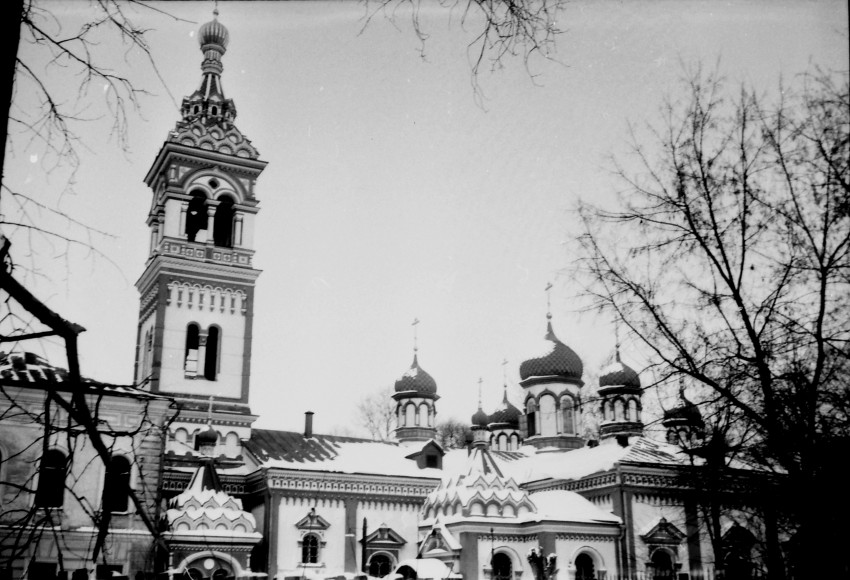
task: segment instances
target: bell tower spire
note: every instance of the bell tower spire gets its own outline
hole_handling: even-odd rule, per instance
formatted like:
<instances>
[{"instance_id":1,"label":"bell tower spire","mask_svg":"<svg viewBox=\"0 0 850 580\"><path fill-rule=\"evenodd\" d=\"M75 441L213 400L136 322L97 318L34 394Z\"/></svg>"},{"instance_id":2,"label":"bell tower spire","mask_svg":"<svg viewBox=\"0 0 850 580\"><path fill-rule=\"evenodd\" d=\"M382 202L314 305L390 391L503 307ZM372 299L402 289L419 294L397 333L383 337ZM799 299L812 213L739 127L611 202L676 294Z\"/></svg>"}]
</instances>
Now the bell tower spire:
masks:
<instances>
[{"instance_id":1,"label":"bell tower spire","mask_svg":"<svg viewBox=\"0 0 850 580\"><path fill-rule=\"evenodd\" d=\"M223 60L231 35L218 18L217 9L212 20L199 27L198 38L202 55L200 87L182 100L179 120L168 135L144 180L153 193L147 224L150 230L149 254L144 272L136 284L141 296L137 341L136 381L140 386L176 397L189 412L183 416L202 425L206 420L207 400L215 395L215 422L220 421L223 413L238 416L235 422L251 421L248 403L255 281L261 273L252 266L254 251L253 229L259 206L255 191L256 181L266 165L250 141L235 127L236 109L232 100L225 98L221 80Z\"/></svg>"}]
</instances>

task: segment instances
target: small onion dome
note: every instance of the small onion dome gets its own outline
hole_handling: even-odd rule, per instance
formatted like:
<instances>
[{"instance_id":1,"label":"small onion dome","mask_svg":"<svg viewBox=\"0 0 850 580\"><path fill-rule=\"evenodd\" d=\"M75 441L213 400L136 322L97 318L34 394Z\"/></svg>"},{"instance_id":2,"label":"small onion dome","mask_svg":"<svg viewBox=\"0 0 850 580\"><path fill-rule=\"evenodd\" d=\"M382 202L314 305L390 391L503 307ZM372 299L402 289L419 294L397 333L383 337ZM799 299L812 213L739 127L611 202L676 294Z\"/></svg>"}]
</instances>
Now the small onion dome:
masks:
<instances>
[{"instance_id":1,"label":"small onion dome","mask_svg":"<svg viewBox=\"0 0 850 580\"><path fill-rule=\"evenodd\" d=\"M489 416L485 413L481 407L479 407L476 413L472 417L472 423L473 427L481 427L486 428L489 422Z\"/></svg>"},{"instance_id":2,"label":"small onion dome","mask_svg":"<svg viewBox=\"0 0 850 580\"><path fill-rule=\"evenodd\" d=\"M583 371L583 364L580 358L574 351L559 340L554 333L550 319L547 326L547 332L545 336L545 345L539 349L544 353L539 356L526 360L520 364L520 374L522 381L531 377L556 376L580 381Z\"/></svg>"},{"instance_id":3,"label":"small onion dome","mask_svg":"<svg viewBox=\"0 0 850 580\"><path fill-rule=\"evenodd\" d=\"M196 448L200 448L202 446L215 446L218 440L218 434L212 426L208 424L207 428L196 435L195 442Z\"/></svg>"},{"instance_id":4,"label":"small onion dome","mask_svg":"<svg viewBox=\"0 0 850 580\"><path fill-rule=\"evenodd\" d=\"M207 22L200 27L198 37L201 48L210 45L219 45L224 53L229 41L229 33L226 27L217 20L218 11L216 10L212 21Z\"/></svg>"},{"instance_id":5,"label":"small onion dome","mask_svg":"<svg viewBox=\"0 0 850 580\"><path fill-rule=\"evenodd\" d=\"M507 398L507 393L505 393L502 403L490 416L489 421L496 424L507 424L518 429L519 425L519 420L521 413L518 408L511 404Z\"/></svg>"},{"instance_id":6,"label":"small onion dome","mask_svg":"<svg viewBox=\"0 0 850 580\"><path fill-rule=\"evenodd\" d=\"M684 423L695 426L702 426L704 423L698 406L683 397L683 404L668 410L664 412L662 422L665 426L669 423Z\"/></svg>"},{"instance_id":7,"label":"small onion dome","mask_svg":"<svg viewBox=\"0 0 850 580\"><path fill-rule=\"evenodd\" d=\"M624 386L636 388L641 388L640 380L637 372L620 360L619 352L617 352L613 363L604 368L600 377L599 382L599 387L614 386Z\"/></svg>"},{"instance_id":8,"label":"small onion dome","mask_svg":"<svg viewBox=\"0 0 850 580\"><path fill-rule=\"evenodd\" d=\"M432 395L436 394L437 388L435 380L425 371L419 366L417 355L414 355L413 363L408 371L406 371L402 377L395 382L395 393L414 391L418 393Z\"/></svg>"}]
</instances>

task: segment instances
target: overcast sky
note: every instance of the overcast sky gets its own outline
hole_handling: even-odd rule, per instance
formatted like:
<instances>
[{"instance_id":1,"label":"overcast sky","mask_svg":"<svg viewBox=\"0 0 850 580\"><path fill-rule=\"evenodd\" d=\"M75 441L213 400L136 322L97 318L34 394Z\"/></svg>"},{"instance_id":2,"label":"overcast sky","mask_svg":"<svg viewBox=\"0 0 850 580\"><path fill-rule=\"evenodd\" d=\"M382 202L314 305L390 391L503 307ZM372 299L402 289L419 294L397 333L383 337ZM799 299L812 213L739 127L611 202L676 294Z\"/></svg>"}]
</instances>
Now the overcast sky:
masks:
<instances>
[{"instance_id":1,"label":"overcast sky","mask_svg":"<svg viewBox=\"0 0 850 580\"><path fill-rule=\"evenodd\" d=\"M390 385L409 367L412 357L412 319L419 318L420 363L438 383L438 417L467 419L476 409L479 376L483 378L484 409L491 410L501 398L503 368L518 404L518 366L545 334L546 282L553 281L552 304L556 334L579 353L588 369L596 369L614 348L613 325L577 311L579 289L569 275L576 225L571 211L579 197L605 201L622 187L609 173L608 155L624 153L628 123L656 122L664 95L678 96L684 66L717 64L732 83L746 82L768 93L814 67L844 71L848 68L847 2L571 1L562 15L557 62L506 58L500 71L481 73L482 107L473 94L467 45L477 31L474 21L461 28L457 14L428 4L420 19L429 36L424 53L403 14L394 25L379 17L364 28L365 7L360 2L221 2L219 19L231 31L223 78L226 96L235 100L239 114L236 123L269 164L258 183L259 214L255 266L263 271L257 286L250 403L262 427L301 429L304 410L314 410L317 432L356 429L356 402L364 395ZM85 116L97 119L81 127L84 143L73 195L63 194L68 177L62 166L47 174L43 149L17 136L5 170L11 185L115 236L99 243L108 259L41 246L32 261L47 277L29 283L52 308L88 329L81 339L82 372L100 380L131 383L139 296L133 284L143 270L148 247L147 214L152 194L141 181L177 118L179 101L199 85L201 56L196 39L197 27L211 17L213 2L171 2L160 6L181 20L137 8L134 19L145 28L161 81L132 53L103 41L102 56L150 93L130 119L129 152L123 153L109 138L108 116L94 94L83 97ZM87 16L87 3L50 3L64 32L74 31ZM47 77L75 100L74 83L53 67ZM638 369L642 361L626 336L623 356ZM30 242L17 236L14 249L18 262ZM19 90L17 107L27 108L27 90Z\"/></svg>"}]
</instances>

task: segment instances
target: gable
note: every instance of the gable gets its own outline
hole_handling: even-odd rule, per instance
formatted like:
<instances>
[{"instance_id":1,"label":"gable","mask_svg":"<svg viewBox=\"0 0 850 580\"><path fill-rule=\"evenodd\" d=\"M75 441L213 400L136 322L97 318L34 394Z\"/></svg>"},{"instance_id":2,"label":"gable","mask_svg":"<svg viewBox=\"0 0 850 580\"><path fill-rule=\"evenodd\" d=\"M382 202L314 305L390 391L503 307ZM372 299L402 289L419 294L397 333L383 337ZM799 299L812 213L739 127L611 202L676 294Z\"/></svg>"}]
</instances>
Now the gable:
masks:
<instances>
[{"instance_id":1,"label":"gable","mask_svg":"<svg viewBox=\"0 0 850 580\"><path fill-rule=\"evenodd\" d=\"M327 530L330 526L329 522L316 513L314 508L309 513L295 524L296 528L303 530Z\"/></svg>"}]
</instances>

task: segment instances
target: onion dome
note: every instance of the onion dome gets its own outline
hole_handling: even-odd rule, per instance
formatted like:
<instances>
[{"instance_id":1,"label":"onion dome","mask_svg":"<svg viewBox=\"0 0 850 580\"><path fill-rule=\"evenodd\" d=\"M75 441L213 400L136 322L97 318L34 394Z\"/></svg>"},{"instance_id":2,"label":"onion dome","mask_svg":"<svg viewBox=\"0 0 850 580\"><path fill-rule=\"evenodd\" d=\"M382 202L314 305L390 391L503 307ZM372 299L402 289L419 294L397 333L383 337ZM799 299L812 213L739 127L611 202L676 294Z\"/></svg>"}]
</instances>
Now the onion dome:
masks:
<instances>
[{"instance_id":1,"label":"onion dome","mask_svg":"<svg viewBox=\"0 0 850 580\"><path fill-rule=\"evenodd\" d=\"M541 355L522 362L520 366L520 375L522 380L533 377L556 376L573 380L580 380L583 372L583 363L575 352L557 338L552 328L551 315L547 315L548 321L544 344L540 349Z\"/></svg>"},{"instance_id":2,"label":"onion dome","mask_svg":"<svg viewBox=\"0 0 850 580\"><path fill-rule=\"evenodd\" d=\"M217 20L218 12L216 9L214 12L214 19L202 25L198 33L198 39L203 51L207 51L208 45L216 45L215 48L220 47L220 52L224 53L229 42L229 33L226 27Z\"/></svg>"},{"instance_id":3,"label":"onion dome","mask_svg":"<svg viewBox=\"0 0 850 580\"><path fill-rule=\"evenodd\" d=\"M480 405L476 413L472 415L472 426L480 428L486 428L489 422L489 416L483 410Z\"/></svg>"},{"instance_id":4,"label":"onion dome","mask_svg":"<svg viewBox=\"0 0 850 580\"><path fill-rule=\"evenodd\" d=\"M670 424L687 424L693 426L703 426L704 422L702 418L699 407L682 396L683 404L665 411L663 415L662 423L666 426Z\"/></svg>"},{"instance_id":5,"label":"onion dome","mask_svg":"<svg viewBox=\"0 0 850 580\"><path fill-rule=\"evenodd\" d=\"M395 383L395 393L408 392L414 392L427 395L435 395L437 391L437 386L435 380L425 371L419 365L416 353L411 366Z\"/></svg>"},{"instance_id":6,"label":"onion dome","mask_svg":"<svg viewBox=\"0 0 850 580\"><path fill-rule=\"evenodd\" d=\"M506 424L514 428L519 428L519 420L521 413L519 409L510 403L507 397L507 386L505 390L502 403L490 416L489 421L492 424Z\"/></svg>"},{"instance_id":7,"label":"onion dome","mask_svg":"<svg viewBox=\"0 0 850 580\"><path fill-rule=\"evenodd\" d=\"M205 446L210 446L214 447L217 443L218 439L218 434L211 424L208 424L206 429L197 434L195 438L195 448L198 450Z\"/></svg>"},{"instance_id":8,"label":"onion dome","mask_svg":"<svg viewBox=\"0 0 850 580\"><path fill-rule=\"evenodd\" d=\"M617 349L614 362L603 369L599 381L599 387L616 386L622 386L631 387L639 389L641 386L638 374L635 370L622 362L620 358L619 349Z\"/></svg>"}]
</instances>

